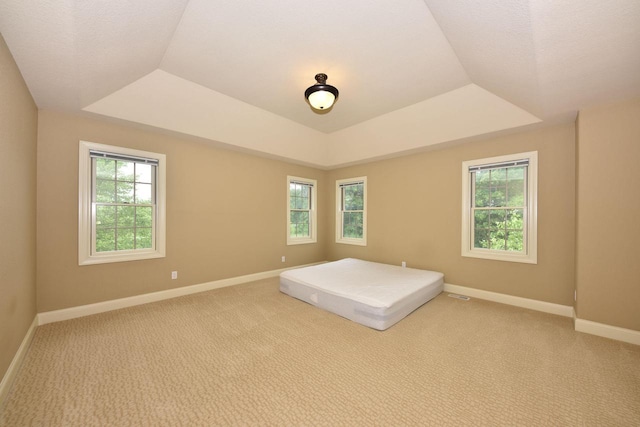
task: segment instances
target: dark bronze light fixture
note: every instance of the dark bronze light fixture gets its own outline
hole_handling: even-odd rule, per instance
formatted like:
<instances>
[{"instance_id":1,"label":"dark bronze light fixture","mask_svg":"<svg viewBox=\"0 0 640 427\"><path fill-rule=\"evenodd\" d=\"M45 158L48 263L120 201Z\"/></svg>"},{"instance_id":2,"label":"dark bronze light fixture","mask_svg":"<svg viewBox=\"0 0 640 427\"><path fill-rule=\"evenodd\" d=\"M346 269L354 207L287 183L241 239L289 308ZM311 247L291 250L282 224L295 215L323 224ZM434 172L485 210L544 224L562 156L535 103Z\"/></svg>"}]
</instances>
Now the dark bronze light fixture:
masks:
<instances>
[{"instance_id":1,"label":"dark bronze light fixture","mask_svg":"<svg viewBox=\"0 0 640 427\"><path fill-rule=\"evenodd\" d=\"M326 110L332 107L332 106L337 99L339 94L338 89L333 86L326 84L327 75L323 73L320 73L315 76L317 83L305 90L305 97L312 107L317 110Z\"/></svg>"}]
</instances>

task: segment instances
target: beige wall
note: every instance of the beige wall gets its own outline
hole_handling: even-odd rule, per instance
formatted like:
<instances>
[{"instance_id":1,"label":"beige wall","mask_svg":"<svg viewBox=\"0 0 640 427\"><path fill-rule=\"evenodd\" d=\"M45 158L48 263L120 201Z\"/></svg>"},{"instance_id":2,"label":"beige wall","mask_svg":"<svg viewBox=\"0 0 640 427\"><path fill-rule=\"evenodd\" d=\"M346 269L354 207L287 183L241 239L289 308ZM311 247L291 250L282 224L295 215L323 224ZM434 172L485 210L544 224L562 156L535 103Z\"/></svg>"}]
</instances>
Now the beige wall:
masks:
<instances>
[{"instance_id":1,"label":"beige wall","mask_svg":"<svg viewBox=\"0 0 640 427\"><path fill-rule=\"evenodd\" d=\"M0 36L0 297L0 379L4 376L8 368L36 315L36 278L35 274L36 258L36 171L37 109L17 67L1 35Z\"/></svg>"},{"instance_id":2,"label":"beige wall","mask_svg":"<svg viewBox=\"0 0 640 427\"><path fill-rule=\"evenodd\" d=\"M640 331L640 174L637 169L640 156L640 98L628 102L580 111L578 126L578 163L576 272L577 292L578 297L576 309L578 318Z\"/></svg>"},{"instance_id":3,"label":"beige wall","mask_svg":"<svg viewBox=\"0 0 640 427\"><path fill-rule=\"evenodd\" d=\"M573 125L564 125L536 131L521 133L429 152L330 171L328 184L334 187L336 179L364 176L368 176L368 245L364 247L336 244L333 231L327 235L328 259L333 260L345 257L355 257L398 265L405 260L409 267L431 269L443 272L448 283L560 304L573 305L574 278L575 210L575 142ZM538 265L468 258L461 257L461 164L465 160L529 151L537 150L539 155L538 250ZM335 224L335 190L331 190L329 200L331 208L327 213L327 222L332 231Z\"/></svg>"},{"instance_id":4,"label":"beige wall","mask_svg":"<svg viewBox=\"0 0 640 427\"><path fill-rule=\"evenodd\" d=\"M324 239L315 244L286 246L286 201L287 175L318 179L320 206L325 206L324 193L327 172L227 150L218 149L193 140L115 124L107 121L40 110L38 126L38 260L37 264L38 284L37 306L39 312L43 312L266 271L324 260L326 251ZM78 266L77 244L78 210L78 140L121 146L167 154L167 258L98 265ZM319 233L324 233L324 215L320 214ZM170 280L172 270L178 270L178 280ZM281 255L286 255L287 263L281 263Z\"/></svg>"}]
</instances>

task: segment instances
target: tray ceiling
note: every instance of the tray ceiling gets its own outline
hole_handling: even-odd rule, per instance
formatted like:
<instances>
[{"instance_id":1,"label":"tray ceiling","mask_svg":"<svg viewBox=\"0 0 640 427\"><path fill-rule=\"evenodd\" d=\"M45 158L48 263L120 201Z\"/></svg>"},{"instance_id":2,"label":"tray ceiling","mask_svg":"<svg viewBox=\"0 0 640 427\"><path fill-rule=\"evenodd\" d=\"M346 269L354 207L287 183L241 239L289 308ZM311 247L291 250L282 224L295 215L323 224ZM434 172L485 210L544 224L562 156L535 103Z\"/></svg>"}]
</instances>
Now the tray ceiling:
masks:
<instances>
[{"instance_id":1,"label":"tray ceiling","mask_svg":"<svg viewBox=\"0 0 640 427\"><path fill-rule=\"evenodd\" d=\"M580 108L640 95L640 3L636 0L597 1L499 0L403 0L395 2L380 0L326 0L322 3L307 1L140 0L128 2L58 0L49 1L0 0L0 29L39 108L90 112L174 131L322 167L330 167L534 124L572 120ZM328 114L313 113L302 94L319 71L328 74L328 82L340 89L340 99Z\"/></svg>"}]
</instances>

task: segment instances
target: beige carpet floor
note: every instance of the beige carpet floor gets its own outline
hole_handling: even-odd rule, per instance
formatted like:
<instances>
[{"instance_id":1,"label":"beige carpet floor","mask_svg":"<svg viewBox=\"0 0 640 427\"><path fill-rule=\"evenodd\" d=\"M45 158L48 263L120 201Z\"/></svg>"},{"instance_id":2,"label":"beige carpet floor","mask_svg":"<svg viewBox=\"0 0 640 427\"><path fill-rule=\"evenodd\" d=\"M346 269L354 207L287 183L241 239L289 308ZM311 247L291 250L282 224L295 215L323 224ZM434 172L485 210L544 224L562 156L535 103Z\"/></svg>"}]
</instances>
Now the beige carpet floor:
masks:
<instances>
[{"instance_id":1,"label":"beige carpet floor","mask_svg":"<svg viewBox=\"0 0 640 427\"><path fill-rule=\"evenodd\" d=\"M372 330L279 293L277 279L270 279L39 327L12 390L0 411L1 426L140 426L221 425L336 426L407 425L640 426L640 347L575 332L570 319L474 299L462 302L442 294L385 332Z\"/></svg>"}]
</instances>

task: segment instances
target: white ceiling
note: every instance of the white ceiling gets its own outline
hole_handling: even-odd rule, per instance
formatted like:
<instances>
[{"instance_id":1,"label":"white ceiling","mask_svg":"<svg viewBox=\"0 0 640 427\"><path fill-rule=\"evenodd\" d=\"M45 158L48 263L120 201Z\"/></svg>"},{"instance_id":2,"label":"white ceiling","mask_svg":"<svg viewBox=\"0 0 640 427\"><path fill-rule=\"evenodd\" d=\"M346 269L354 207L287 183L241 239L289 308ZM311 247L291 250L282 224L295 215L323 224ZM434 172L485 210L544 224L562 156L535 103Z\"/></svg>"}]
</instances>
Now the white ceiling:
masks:
<instances>
[{"instance_id":1,"label":"white ceiling","mask_svg":"<svg viewBox=\"0 0 640 427\"><path fill-rule=\"evenodd\" d=\"M86 111L209 139L216 142L328 168L529 125L571 120L580 108L640 95L640 0L396 0L327 0L320 2L305 0L147 0L125 1L87 0L0 0L0 29L39 108ZM340 98L330 113L314 114L302 96L319 71L328 74L328 82L340 89Z\"/></svg>"}]
</instances>

